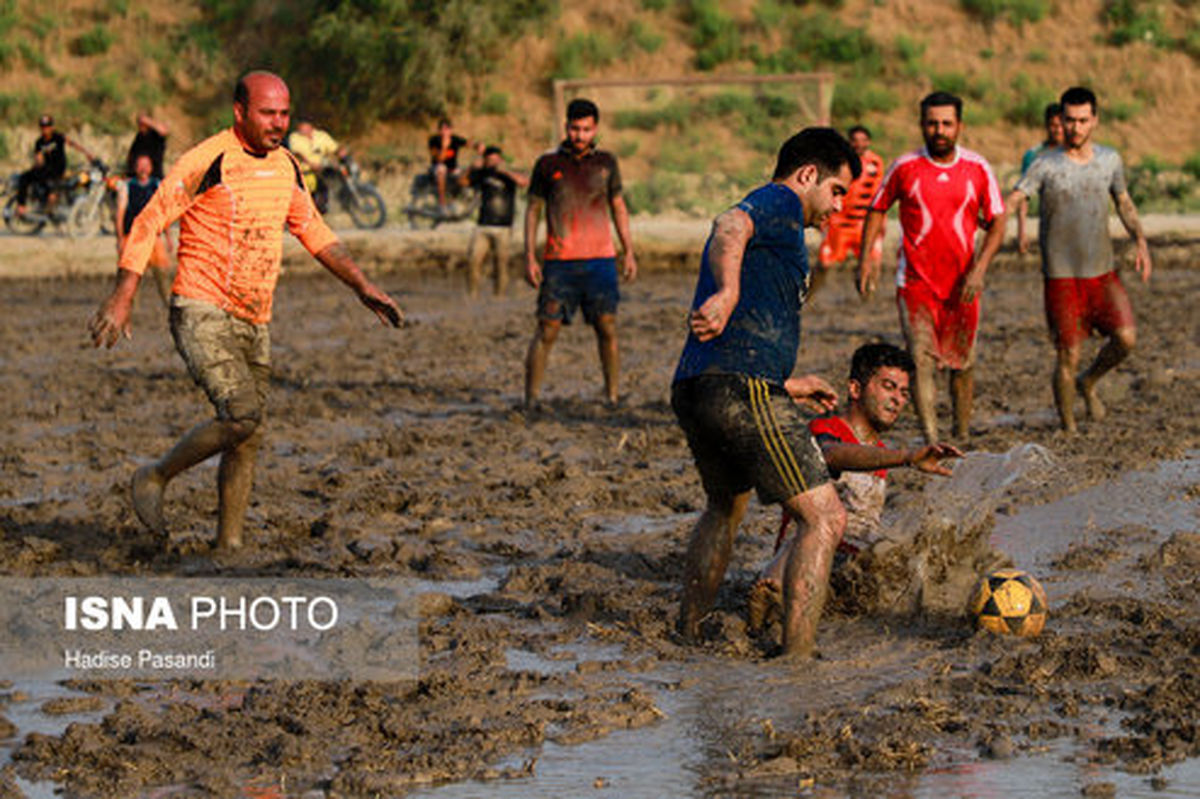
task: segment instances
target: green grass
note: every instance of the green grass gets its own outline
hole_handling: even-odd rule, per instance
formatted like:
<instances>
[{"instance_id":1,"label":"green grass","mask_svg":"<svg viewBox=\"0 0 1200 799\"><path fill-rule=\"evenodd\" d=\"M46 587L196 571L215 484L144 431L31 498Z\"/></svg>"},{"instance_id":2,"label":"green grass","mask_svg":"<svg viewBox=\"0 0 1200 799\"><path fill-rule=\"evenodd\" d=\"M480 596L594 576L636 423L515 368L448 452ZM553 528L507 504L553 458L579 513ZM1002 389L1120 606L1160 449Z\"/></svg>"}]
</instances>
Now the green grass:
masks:
<instances>
[{"instance_id":1,"label":"green grass","mask_svg":"<svg viewBox=\"0 0 1200 799\"><path fill-rule=\"evenodd\" d=\"M1196 181L1200 181L1200 149L1188 157L1183 163L1181 167L1182 171Z\"/></svg>"},{"instance_id":2,"label":"green grass","mask_svg":"<svg viewBox=\"0 0 1200 799\"><path fill-rule=\"evenodd\" d=\"M647 53L653 53L660 49L665 41L665 36L659 32L652 26L639 20L633 20L629 25L627 32L628 41L636 48Z\"/></svg>"},{"instance_id":3,"label":"green grass","mask_svg":"<svg viewBox=\"0 0 1200 799\"><path fill-rule=\"evenodd\" d=\"M696 51L695 64L698 69L708 71L723 63L739 59L742 53L741 34L735 21L721 9L718 0L686 0L685 18L692 26L692 43Z\"/></svg>"},{"instance_id":4,"label":"green grass","mask_svg":"<svg viewBox=\"0 0 1200 799\"><path fill-rule=\"evenodd\" d=\"M1106 0L1102 13L1103 20L1108 28L1107 39L1108 43L1119 46L1141 41L1160 46L1168 45L1170 40L1166 33L1160 10L1156 4L1137 0Z\"/></svg>"},{"instance_id":5,"label":"green grass","mask_svg":"<svg viewBox=\"0 0 1200 799\"><path fill-rule=\"evenodd\" d=\"M508 113L509 105L509 95L504 92L490 92L480 102L478 108L481 113L491 115L504 115Z\"/></svg>"},{"instance_id":6,"label":"green grass","mask_svg":"<svg viewBox=\"0 0 1200 799\"><path fill-rule=\"evenodd\" d=\"M894 109L898 103L897 96L885 85L869 78L853 78L846 80L839 80L835 87L832 106L833 117L839 124L863 120L872 112L885 112Z\"/></svg>"},{"instance_id":7,"label":"green grass","mask_svg":"<svg viewBox=\"0 0 1200 799\"><path fill-rule=\"evenodd\" d=\"M1013 80L1013 93L1012 98L1003 111L1003 118L1011 123L1039 129L1043 123L1045 106L1059 99L1056 91L1038 83L1023 73L1018 73Z\"/></svg>"},{"instance_id":8,"label":"green grass","mask_svg":"<svg viewBox=\"0 0 1200 799\"><path fill-rule=\"evenodd\" d=\"M55 72L46 59L40 50L27 40L22 40L16 45L23 62L29 67L36 70L44 77L54 77Z\"/></svg>"},{"instance_id":9,"label":"green grass","mask_svg":"<svg viewBox=\"0 0 1200 799\"><path fill-rule=\"evenodd\" d=\"M1002 19L1019 28L1028 23L1035 23L1045 18L1051 10L1051 0L960 0L960 6L970 14L978 18L989 26Z\"/></svg>"},{"instance_id":10,"label":"green grass","mask_svg":"<svg viewBox=\"0 0 1200 799\"><path fill-rule=\"evenodd\" d=\"M585 77L590 72L608 65L619 58L623 52L622 43L601 32L588 32L574 35L555 43L555 67L554 77L568 79Z\"/></svg>"},{"instance_id":11,"label":"green grass","mask_svg":"<svg viewBox=\"0 0 1200 799\"><path fill-rule=\"evenodd\" d=\"M106 54L114 41L114 36L103 24L97 24L91 29L72 40L69 49L73 55L86 57Z\"/></svg>"}]
</instances>

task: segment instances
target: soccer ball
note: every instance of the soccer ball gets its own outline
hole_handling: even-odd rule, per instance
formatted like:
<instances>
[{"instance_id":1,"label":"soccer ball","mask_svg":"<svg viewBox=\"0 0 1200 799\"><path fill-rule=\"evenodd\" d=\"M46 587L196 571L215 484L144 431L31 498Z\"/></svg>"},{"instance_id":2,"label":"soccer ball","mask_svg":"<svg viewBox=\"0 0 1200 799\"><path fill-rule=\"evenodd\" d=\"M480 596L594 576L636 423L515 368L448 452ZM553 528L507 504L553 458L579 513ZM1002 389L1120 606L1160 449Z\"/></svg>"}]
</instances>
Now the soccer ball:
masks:
<instances>
[{"instance_id":1,"label":"soccer ball","mask_svg":"<svg viewBox=\"0 0 1200 799\"><path fill-rule=\"evenodd\" d=\"M1048 604L1046 595L1040 584L1029 574L1019 569L1001 569L983 577L974 590L969 607L977 627L1001 634L1031 637L1038 635L1043 629L1048 615Z\"/></svg>"}]
</instances>

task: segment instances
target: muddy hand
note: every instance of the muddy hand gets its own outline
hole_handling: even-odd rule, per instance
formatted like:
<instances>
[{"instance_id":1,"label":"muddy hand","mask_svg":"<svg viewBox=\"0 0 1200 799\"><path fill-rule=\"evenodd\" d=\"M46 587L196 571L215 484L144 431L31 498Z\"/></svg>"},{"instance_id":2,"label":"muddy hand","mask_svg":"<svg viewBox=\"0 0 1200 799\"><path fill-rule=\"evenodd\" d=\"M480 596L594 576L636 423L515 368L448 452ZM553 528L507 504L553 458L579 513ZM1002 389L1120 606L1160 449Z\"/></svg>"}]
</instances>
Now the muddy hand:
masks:
<instances>
[{"instance_id":1,"label":"muddy hand","mask_svg":"<svg viewBox=\"0 0 1200 799\"><path fill-rule=\"evenodd\" d=\"M390 296L373 286L368 286L359 296L361 302L374 312L383 324L398 328L402 325L404 318L403 312Z\"/></svg>"},{"instance_id":2,"label":"muddy hand","mask_svg":"<svg viewBox=\"0 0 1200 799\"><path fill-rule=\"evenodd\" d=\"M95 347L112 348L122 336L127 339L132 339L131 327L129 318L120 319L106 302L96 313L89 323L89 330Z\"/></svg>"}]
</instances>

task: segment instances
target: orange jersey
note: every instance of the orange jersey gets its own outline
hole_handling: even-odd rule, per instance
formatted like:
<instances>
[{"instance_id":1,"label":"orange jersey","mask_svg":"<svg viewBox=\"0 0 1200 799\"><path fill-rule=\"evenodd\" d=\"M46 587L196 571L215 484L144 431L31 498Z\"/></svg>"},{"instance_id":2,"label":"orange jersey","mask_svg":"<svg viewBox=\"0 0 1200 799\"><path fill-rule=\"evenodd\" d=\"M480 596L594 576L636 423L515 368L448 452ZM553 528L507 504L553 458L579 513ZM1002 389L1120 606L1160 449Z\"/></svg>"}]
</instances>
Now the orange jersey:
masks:
<instances>
[{"instance_id":1,"label":"orange jersey","mask_svg":"<svg viewBox=\"0 0 1200 799\"><path fill-rule=\"evenodd\" d=\"M296 159L282 147L260 156L248 152L231 128L206 139L183 155L169 172L155 194L135 220L119 263L120 267L142 275L158 235L177 219L181 221L174 294L211 303L237 317L258 325L270 322L273 296L282 261L282 230L285 225L311 253L317 253L339 240L322 219L304 185Z\"/></svg>"},{"instance_id":2,"label":"orange jersey","mask_svg":"<svg viewBox=\"0 0 1200 799\"><path fill-rule=\"evenodd\" d=\"M852 182L844 199L842 212L830 215L828 222L830 227L856 228L861 236L862 224L866 217L872 200L885 172L883 159L868 149L860 158L862 166L861 175Z\"/></svg>"}]
</instances>

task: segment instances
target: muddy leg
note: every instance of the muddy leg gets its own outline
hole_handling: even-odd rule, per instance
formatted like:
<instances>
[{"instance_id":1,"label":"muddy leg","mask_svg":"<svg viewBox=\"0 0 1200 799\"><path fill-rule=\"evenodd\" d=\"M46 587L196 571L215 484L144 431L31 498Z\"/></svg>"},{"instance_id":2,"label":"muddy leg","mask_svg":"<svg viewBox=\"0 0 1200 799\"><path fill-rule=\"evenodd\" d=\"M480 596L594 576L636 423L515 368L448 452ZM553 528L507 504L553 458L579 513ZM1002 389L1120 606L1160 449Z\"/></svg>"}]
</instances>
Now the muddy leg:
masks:
<instances>
[{"instance_id":1,"label":"muddy leg","mask_svg":"<svg viewBox=\"0 0 1200 799\"><path fill-rule=\"evenodd\" d=\"M537 328L528 348L525 365L525 407L531 407L537 399L543 380L549 354L561 327L561 322L557 320L539 319Z\"/></svg>"},{"instance_id":2,"label":"muddy leg","mask_svg":"<svg viewBox=\"0 0 1200 799\"><path fill-rule=\"evenodd\" d=\"M225 450L222 454L218 473L219 517L217 547L224 550L233 550L241 548L243 541L243 530L245 515L249 502L257 453L263 438L263 429L260 424L251 435L232 448Z\"/></svg>"},{"instance_id":3,"label":"muddy leg","mask_svg":"<svg viewBox=\"0 0 1200 799\"><path fill-rule=\"evenodd\" d=\"M492 254L494 265L494 295L503 296L507 290L509 274L509 239L510 235L508 231L495 234L492 238Z\"/></svg>"},{"instance_id":4,"label":"muddy leg","mask_svg":"<svg viewBox=\"0 0 1200 799\"><path fill-rule=\"evenodd\" d=\"M973 391L974 387L973 372L973 366L960 370L953 370L950 374L950 383L953 411L953 434L956 440L962 441L967 438L969 431L969 425L973 409Z\"/></svg>"},{"instance_id":5,"label":"muddy leg","mask_svg":"<svg viewBox=\"0 0 1200 799\"><path fill-rule=\"evenodd\" d=\"M1058 347L1057 358L1053 381L1054 397L1062 428L1069 433L1075 433L1077 429L1074 407L1076 392L1076 378L1081 352L1079 344L1069 347Z\"/></svg>"},{"instance_id":6,"label":"muddy leg","mask_svg":"<svg viewBox=\"0 0 1200 799\"><path fill-rule=\"evenodd\" d=\"M1104 345L1091 365L1078 378L1077 386L1085 401L1090 419L1099 421L1105 417L1106 410L1096 391L1096 386L1100 379L1125 359L1132 351L1136 344L1136 328L1132 326L1117 329Z\"/></svg>"},{"instance_id":7,"label":"muddy leg","mask_svg":"<svg viewBox=\"0 0 1200 799\"><path fill-rule=\"evenodd\" d=\"M784 606L783 657L800 659L809 657L814 649L818 622L823 610L834 553L845 528L845 511L831 483L826 483L787 500L785 507L802 522L784 568Z\"/></svg>"},{"instance_id":8,"label":"muddy leg","mask_svg":"<svg viewBox=\"0 0 1200 799\"><path fill-rule=\"evenodd\" d=\"M599 356L601 362L604 382L604 391L608 402L613 405L618 401L619 361L619 354L615 314L602 314L597 317L594 327L596 333Z\"/></svg>"},{"instance_id":9,"label":"muddy leg","mask_svg":"<svg viewBox=\"0 0 1200 799\"><path fill-rule=\"evenodd\" d=\"M487 255L488 243L488 238L476 227L472 232L468 248L467 262L467 295L473 298L477 296L481 280L482 265Z\"/></svg>"},{"instance_id":10,"label":"muddy leg","mask_svg":"<svg viewBox=\"0 0 1200 799\"><path fill-rule=\"evenodd\" d=\"M162 499L166 485L174 476L214 455L233 448L254 434L258 422L210 420L199 424L187 433L157 462L140 468L135 472L132 482L132 498L134 509L140 520L156 534L166 535L165 522L162 511Z\"/></svg>"},{"instance_id":11,"label":"muddy leg","mask_svg":"<svg viewBox=\"0 0 1200 799\"><path fill-rule=\"evenodd\" d=\"M749 491L741 494L729 496L710 496L705 510L693 529L686 554L684 568L684 582L678 626L680 634L688 641L698 640L700 621L712 607L716 593L728 565L734 534L745 512L750 496Z\"/></svg>"}]
</instances>

